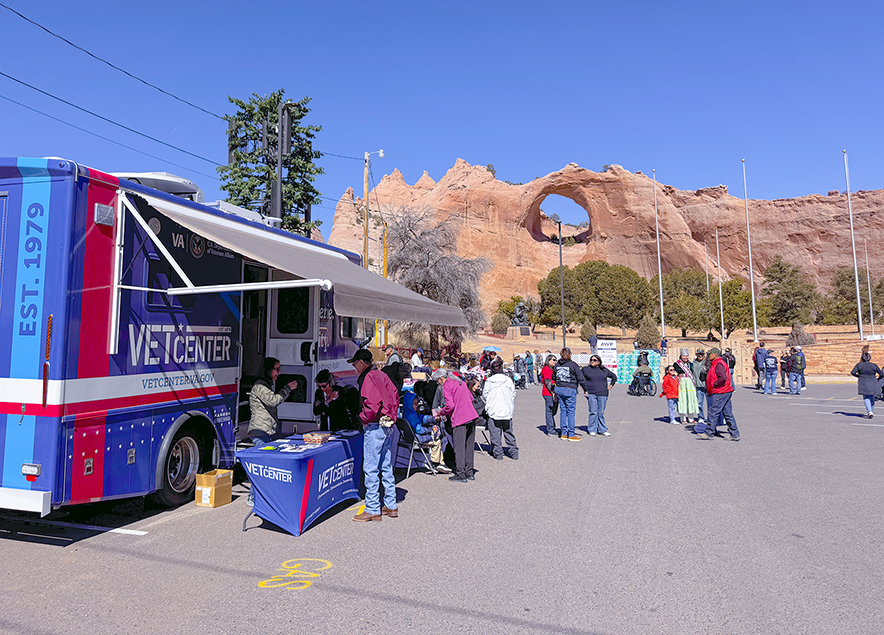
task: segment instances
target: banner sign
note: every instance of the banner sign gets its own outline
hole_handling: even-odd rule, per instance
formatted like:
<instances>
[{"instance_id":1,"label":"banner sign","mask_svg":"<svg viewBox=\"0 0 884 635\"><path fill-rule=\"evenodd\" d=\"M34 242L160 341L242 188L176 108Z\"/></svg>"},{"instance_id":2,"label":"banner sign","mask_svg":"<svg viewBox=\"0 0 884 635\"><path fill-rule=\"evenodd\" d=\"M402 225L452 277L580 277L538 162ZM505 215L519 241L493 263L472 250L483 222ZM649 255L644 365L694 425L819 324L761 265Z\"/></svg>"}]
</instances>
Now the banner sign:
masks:
<instances>
[{"instance_id":1,"label":"banner sign","mask_svg":"<svg viewBox=\"0 0 884 635\"><path fill-rule=\"evenodd\" d=\"M617 340L607 340L599 339L597 342L597 354L601 359L602 365L603 365L617 375L618 366L617 345Z\"/></svg>"},{"instance_id":2,"label":"banner sign","mask_svg":"<svg viewBox=\"0 0 884 635\"><path fill-rule=\"evenodd\" d=\"M254 496L254 514L298 536L323 514L345 500L362 498L363 434L355 433L348 437L336 436L325 444L309 445L298 435L239 451L235 454L249 478Z\"/></svg>"}]
</instances>

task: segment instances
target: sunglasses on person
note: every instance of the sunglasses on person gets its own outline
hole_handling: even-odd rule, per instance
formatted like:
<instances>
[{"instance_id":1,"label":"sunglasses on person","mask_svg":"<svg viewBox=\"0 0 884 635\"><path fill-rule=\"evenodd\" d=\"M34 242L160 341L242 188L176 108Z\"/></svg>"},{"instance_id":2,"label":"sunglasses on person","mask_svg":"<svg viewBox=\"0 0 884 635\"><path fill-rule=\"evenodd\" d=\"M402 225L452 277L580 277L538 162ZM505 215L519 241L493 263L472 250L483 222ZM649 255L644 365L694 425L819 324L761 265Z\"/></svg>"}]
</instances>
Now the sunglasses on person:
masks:
<instances>
[{"instance_id":1,"label":"sunglasses on person","mask_svg":"<svg viewBox=\"0 0 884 635\"><path fill-rule=\"evenodd\" d=\"M326 383L321 383L317 382L316 386L322 389L327 388L328 388L330 384Z\"/></svg>"}]
</instances>

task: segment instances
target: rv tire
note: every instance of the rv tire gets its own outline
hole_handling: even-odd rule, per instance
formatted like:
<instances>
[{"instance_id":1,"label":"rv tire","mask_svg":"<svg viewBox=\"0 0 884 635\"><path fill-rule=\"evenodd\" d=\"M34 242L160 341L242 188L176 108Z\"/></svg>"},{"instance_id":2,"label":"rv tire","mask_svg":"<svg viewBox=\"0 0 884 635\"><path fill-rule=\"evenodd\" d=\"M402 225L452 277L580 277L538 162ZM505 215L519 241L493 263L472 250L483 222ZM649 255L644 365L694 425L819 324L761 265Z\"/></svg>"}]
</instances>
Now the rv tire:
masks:
<instances>
[{"instance_id":1,"label":"rv tire","mask_svg":"<svg viewBox=\"0 0 884 635\"><path fill-rule=\"evenodd\" d=\"M157 484L156 499L163 505L171 507L178 506L194 500L196 474L201 471L203 463L207 463L209 458L207 445L202 437L191 427L184 427L175 434L167 452L162 458L162 482Z\"/></svg>"}]
</instances>

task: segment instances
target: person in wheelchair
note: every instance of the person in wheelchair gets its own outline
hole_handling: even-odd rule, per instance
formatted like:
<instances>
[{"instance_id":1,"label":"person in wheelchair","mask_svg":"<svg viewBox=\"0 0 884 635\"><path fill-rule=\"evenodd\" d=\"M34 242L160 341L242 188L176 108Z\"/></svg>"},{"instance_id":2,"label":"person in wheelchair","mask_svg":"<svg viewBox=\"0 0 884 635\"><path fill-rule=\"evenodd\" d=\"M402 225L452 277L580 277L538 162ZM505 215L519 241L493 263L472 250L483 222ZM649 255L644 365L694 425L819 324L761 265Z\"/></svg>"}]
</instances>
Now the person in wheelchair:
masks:
<instances>
[{"instance_id":1,"label":"person in wheelchair","mask_svg":"<svg viewBox=\"0 0 884 635\"><path fill-rule=\"evenodd\" d=\"M647 361L647 357L643 355L639 359L639 365L633 373L633 380L629 387L630 394L637 395L645 395L650 393L649 388L653 372Z\"/></svg>"}]
</instances>

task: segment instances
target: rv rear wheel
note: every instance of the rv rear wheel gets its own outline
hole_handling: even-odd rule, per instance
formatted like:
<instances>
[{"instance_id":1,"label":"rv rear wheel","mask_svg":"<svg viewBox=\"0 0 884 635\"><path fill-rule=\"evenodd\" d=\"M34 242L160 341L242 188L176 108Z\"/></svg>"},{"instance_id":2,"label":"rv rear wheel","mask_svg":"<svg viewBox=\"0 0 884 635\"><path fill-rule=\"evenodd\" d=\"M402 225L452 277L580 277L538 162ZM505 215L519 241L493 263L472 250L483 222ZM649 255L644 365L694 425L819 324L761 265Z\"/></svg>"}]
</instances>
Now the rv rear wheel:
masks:
<instances>
[{"instance_id":1,"label":"rv rear wheel","mask_svg":"<svg viewBox=\"0 0 884 635\"><path fill-rule=\"evenodd\" d=\"M163 461L163 480L156 494L157 499L163 504L169 506L178 506L194 500L196 475L200 470L201 462L207 460L205 445L202 439L191 429L182 429L177 432Z\"/></svg>"}]
</instances>

